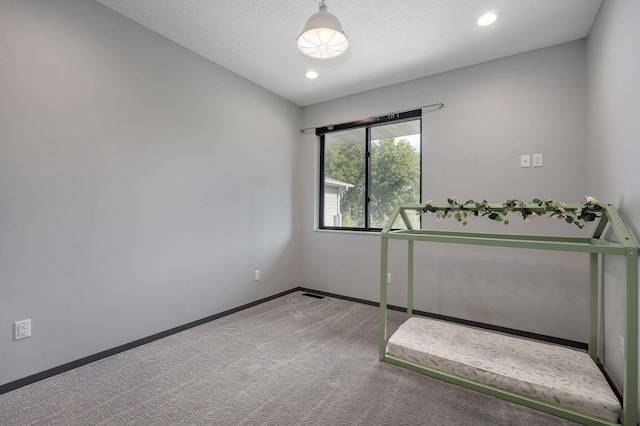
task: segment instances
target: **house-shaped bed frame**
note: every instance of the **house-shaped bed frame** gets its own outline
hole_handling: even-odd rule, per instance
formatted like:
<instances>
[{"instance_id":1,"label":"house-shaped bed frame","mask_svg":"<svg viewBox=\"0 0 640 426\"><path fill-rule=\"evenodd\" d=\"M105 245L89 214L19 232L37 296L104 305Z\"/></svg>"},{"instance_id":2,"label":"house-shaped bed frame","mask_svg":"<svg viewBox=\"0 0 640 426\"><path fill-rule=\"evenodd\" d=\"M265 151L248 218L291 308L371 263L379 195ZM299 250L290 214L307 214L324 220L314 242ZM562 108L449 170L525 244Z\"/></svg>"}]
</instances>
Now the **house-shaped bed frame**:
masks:
<instances>
[{"instance_id":1,"label":"house-shaped bed frame","mask_svg":"<svg viewBox=\"0 0 640 426\"><path fill-rule=\"evenodd\" d=\"M413 229L409 216L425 212L425 204L402 204L395 209L381 232L379 351L381 360L459 385L588 425L610 425L615 423L585 413L446 372L393 356L388 354L387 321L387 281L389 240L406 240L408 244L407 303L408 318L412 318L413 304L413 285L414 241L428 242L561 251L589 254L590 282L590 310L588 355L594 363L598 363L598 337L599 255L616 255L625 257L626 273L626 283L624 297L624 371L620 420L623 425L635 425L637 417L638 378L638 249L615 207L609 204L604 205L600 216L595 223L595 229L591 238L459 232L419 229ZM444 204L440 205L430 204L430 211L457 211L460 205ZM525 208L538 213L545 207L533 203L515 207L512 212ZM604 234L608 223L618 242L606 240ZM564 206L568 212L580 208L584 204L568 204ZM489 204L496 211L504 210L504 204ZM401 220L406 229L393 229ZM474 210L473 206L466 206L464 210Z\"/></svg>"}]
</instances>

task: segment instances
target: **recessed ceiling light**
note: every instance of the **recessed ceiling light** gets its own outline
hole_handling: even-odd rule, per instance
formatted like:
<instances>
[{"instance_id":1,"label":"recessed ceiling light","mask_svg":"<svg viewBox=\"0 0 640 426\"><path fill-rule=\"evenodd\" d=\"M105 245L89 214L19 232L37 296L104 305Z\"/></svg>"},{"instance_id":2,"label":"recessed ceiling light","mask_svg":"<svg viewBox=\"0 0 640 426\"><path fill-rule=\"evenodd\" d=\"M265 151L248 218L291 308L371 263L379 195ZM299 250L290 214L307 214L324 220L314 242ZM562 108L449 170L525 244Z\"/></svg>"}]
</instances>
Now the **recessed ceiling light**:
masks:
<instances>
[{"instance_id":1,"label":"recessed ceiling light","mask_svg":"<svg viewBox=\"0 0 640 426\"><path fill-rule=\"evenodd\" d=\"M497 11L489 11L481 16L476 23L480 26L487 26L492 24L500 17L500 13Z\"/></svg>"},{"instance_id":2,"label":"recessed ceiling light","mask_svg":"<svg viewBox=\"0 0 640 426\"><path fill-rule=\"evenodd\" d=\"M304 75L309 79L314 79L318 77L318 73L314 71L309 71Z\"/></svg>"}]
</instances>

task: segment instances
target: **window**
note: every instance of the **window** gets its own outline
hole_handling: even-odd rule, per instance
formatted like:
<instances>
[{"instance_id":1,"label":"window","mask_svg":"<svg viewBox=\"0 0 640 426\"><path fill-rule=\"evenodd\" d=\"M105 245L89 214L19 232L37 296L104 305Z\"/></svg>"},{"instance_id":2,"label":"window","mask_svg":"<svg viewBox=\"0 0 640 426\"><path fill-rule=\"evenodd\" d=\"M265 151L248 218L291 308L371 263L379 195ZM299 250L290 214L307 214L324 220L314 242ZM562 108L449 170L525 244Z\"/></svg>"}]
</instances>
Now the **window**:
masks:
<instances>
[{"instance_id":1,"label":"window","mask_svg":"<svg viewBox=\"0 0 640 426\"><path fill-rule=\"evenodd\" d=\"M400 203L419 203L421 191L421 109L374 119L373 123L352 123L316 130L320 137L320 171L319 228L324 229L379 230L383 228L393 209ZM413 219L415 227L419 228L419 216Z\"/></svg>"}]
</instances>

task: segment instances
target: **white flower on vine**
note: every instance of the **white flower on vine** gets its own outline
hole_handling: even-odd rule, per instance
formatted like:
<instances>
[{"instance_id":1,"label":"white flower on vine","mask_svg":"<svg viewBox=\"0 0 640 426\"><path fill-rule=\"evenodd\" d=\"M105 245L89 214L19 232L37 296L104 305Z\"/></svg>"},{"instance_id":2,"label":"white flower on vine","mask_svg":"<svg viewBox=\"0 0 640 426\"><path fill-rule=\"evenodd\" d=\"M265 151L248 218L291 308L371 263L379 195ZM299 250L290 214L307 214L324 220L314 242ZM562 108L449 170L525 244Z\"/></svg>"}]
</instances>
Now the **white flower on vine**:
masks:
<instances>
[{"instance_id":1,"label":"white flower on vine","mask_svg":"<svg viewBox=\"0 0 640 426\"><path fill-rule=\"evenodd\" d=\"M527 222L531 221L529 220L535 217L536 215L536 213L532 213L534 212L527 214L525 218L523 219Z\"/></svg>"},{"instance_id":2,"label":"white flower on vine","mask_svg":"<svg viewBox=\"0 0 640 426\"><path fill-rule=\"evenodd\" d=\"M586 203L589 204L600 204L600 202L595 198L587 195L586 197L585 195Z\"/></svg>"},{"instance_id":3,"label":"white flower on vine","mask_svg":"<svg viewBox=\"0 0 640 426\"><path fill-rule=\"evenodd\" d=\"M561 211L557 211L550 217L558 220L565 218L567 216Z\"/></svg>"}]
</instances>

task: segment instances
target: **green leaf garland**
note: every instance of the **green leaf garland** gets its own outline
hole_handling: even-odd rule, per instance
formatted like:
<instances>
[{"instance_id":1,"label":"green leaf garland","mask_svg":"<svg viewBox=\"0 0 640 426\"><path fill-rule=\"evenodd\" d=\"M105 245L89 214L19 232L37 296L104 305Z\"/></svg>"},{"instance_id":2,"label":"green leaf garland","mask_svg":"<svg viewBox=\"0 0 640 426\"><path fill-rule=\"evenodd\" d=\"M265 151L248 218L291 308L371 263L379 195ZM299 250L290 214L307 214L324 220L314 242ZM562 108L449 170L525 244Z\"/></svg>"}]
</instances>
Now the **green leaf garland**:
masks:
<instances>
[{"instance_id":1,"label":"green leaf garland","mask_svg":"<svg viewBox=\"0 0 640 426\"><path fill-rule=\"evenodd\" d=\"M447 198L447 205L437 206L430 201L425 204L421 213L435 213L438 221L453 216L462 225L467 225L469 218L482 216L494 221L509 225L509 220L503 219L510 213L519 212L524 220L527 221L536 216L542 216L548 214L551 218L564 221L569 224L573 224L581 229L588 223L593 221L601 216L604 206L593 197L587 196L586 201L573 210L567 210L564 203L557 202L551 199L543 200L536 198L528 204L516 199L505 200L501 205L491 205L485 200L478 202L470 199L463 203L458 203L454 197Z\"/></svg>"}]
</instances>

